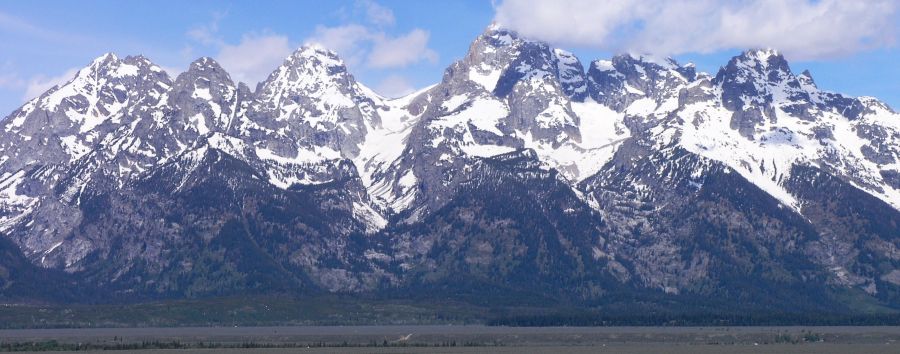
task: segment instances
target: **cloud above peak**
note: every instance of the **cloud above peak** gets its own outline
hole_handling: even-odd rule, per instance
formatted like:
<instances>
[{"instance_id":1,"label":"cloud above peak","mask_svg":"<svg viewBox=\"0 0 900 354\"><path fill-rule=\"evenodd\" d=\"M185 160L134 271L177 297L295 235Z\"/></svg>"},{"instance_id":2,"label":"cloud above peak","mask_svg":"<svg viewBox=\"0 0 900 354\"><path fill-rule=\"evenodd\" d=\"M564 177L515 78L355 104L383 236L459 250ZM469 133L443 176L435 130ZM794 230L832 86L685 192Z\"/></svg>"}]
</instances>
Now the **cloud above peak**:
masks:
<instances>
[{"instance_id":1,"label":"cloud above peak","mask_svg":"<svg viewBox=\"0 0 900 354\"><path fill-rule=\"evenodd\" d=\"M837 57L894 44L898 33L898 4L892 0L849 1L843 0L622 0L608 1L586 0L551 1L539 0L502 0L495 8L495 21L525 36L561 45L598 48L619 51L641 52L669 55L688 53L707 53L723 50L754 48L776 48L795 59L819 59Z\"/></svg>"},{"instance_id":2,"label":"cloud above peak","mask_svg":"<svg viewBox=\"0 0 900 354\"><path fill-rule=\"evenodd\" d=\"M429 33L421 29L414 29L407 33L396 36L389 35L383 31L356 24L349 24L335 27L317 26L314 35L306 39L305 44L310 45L318 45L336 52L351 66L357 66L363 64L368 68L381 69L401 68L424 61L432 63L436 62L439 54L428 46Z\"/></svg>"},{"instance_id":3,"label":"cloud above peak","mask_svg":"<svg viewBox=\"0 0 900 354\"><path fill-rule=\"evenodd\" d=\"M415 88L409 80L401 75L393 74L383 79L374 89L377 92L386 97L392 98L404 96L415 91Z\"/></svg>"},{"instance_id":4,"label":"cloud above peak","mask_svg":"<svg viewBox=\"0 0 900 354\"><path fill-rule=\"evenodd\" d=\"M438 53L429 46L430 32L419 28L414 28L407 31L396 31L396 19L392 10L372 0L357 0L351 8L341 8L342 12L352 11L353 16L341 24L332 26L317 25L308 37L299 42L294 38L267 30L244 33L237 42L226 40L219 30L228 14L224 12L214 12L209 22L193 26L184 33L188 41L182 52L184 59L194 59L196 46L202 50L213 51L211 55L229 72L234 80L244 82L252 86L263 80L289 56L300 45L318 45L337 53L355 74L377 74L385 79L377 86L384 94L392 96L412 90L410 82L396 71L421 63L437 63Z\"/></svg>"},{"instance_id":5,"label":"cloud above peak","mask_svg":"<svg viewBox=\"0 0 900 354\"><path fill-rule=\"evenodd\" d=\"M79 70L78 68L72 68L57 76L50 76L38 75L28 80L22 100L26 101L39 96L54 86L65 84L75 77Z\"/></svg>"},{"instance_id":6,"label":"cloud above peak","mask_svg":"<svg viewBox=\"0 0 900 354\"><path fill-rule=\"evenodd\" d=\"M313 35L305 40L305 44L317 44L336 52L351 66L362 64L369 68L376 69L382 69L401 68L424 61L433 63L437 61L439 54L428 46L430 32L417 28L413 29L408 32L395 35L388 33L387 28L395 25L395 18L391 10L371 0L361 0L356 3L358 8L364 9L366 25L355 23L350 23L337 26L317 26Z\"/></svg>"},{"instance_id":7,"label":"cloud above peak","mask_svg":"<svg viewBox=\"0 0 900 354\"><path fill-rule=\"evenodd\" d=\"M252 86L263 80L276 68L283 63L284 59L290 55L294 49L287 36L270 33L252 33L243 35L241 41L236 44L221 44L216 59L232 76L235 81L243 82Z\"/></svg>"},{"instance_id":8,"label":"cloud above peak","mask_svg":"<svg viewBox=\"0 0 900 354\"><path fill-rule=\"evenodd\" d=\"M384 37L380 37L375 40L373 48L368 57L368 65L375 68L381 68L402 67L422 61L427 61L433 63L437 61L438 56L436 52L428 47L429 32L419 29L415 29L406 34L392 38Z\"/></svg>"}]
</instances>

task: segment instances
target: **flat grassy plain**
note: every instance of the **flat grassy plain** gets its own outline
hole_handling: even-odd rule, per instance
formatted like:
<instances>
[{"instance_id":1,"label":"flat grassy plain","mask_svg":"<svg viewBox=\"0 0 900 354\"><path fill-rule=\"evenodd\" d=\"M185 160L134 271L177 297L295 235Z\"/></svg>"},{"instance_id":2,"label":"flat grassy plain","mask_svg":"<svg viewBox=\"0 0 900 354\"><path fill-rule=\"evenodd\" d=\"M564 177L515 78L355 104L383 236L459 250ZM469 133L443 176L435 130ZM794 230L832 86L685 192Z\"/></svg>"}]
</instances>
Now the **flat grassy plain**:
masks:
<instances>
[{"instance_id":1,"label":"flat grassy plain","mask_svg":"<svg viewBox=\"0 0 900 354\"><path fill-rule=\"evenodd\" d=\"M213 353L236 354L257 354L270 353L283 354L306 353L336 354L341 353L359 354L368 353L376 354L405 353L470 354L493 353L527 354L550 353L609 353L632 354L702 354L711 353L748 354L762 353L807 354L829 354L860 353L881 354L898 353L897 346L871 345L824 344L792 345L782 344L757 346L743 345L719 346L715 345L671 345L649 344L621 344L602 347L546 346L485 348L474 347L452 348L318 348L308 349L304 348L286 349L209 349L163 350L107 351L92 352L92 351L64 352L60 353L151 354L209 354Z\"/></svg>"},{"instance_id":2,"label":"flat grassy plain","mask_svg":"<svg viewBox=\"0 0 900 354\"><path fill-rule=\"evenodd\" d=\"M794 325L817 326L865 326L900 325L900 311L866 308L853 313L804 311L789 313L782 311L763 312L737 308L722 310L715 308L692 308L696 305L686 305L681 312L677 304L655 305L644 303L622 303L590 308L538 301L517 301L497 305L461 300L454 297L440 297L415 299L363 298L351 296L332 295L301 297L277 296L252 296L181 300L165 300L131 303L89 304L79 303L35 304L0 301L0 329L85 328L234 327L284 326L441 325L545 326L777 326Z\"/></svg>"},{"instance_id":3,"label":"flat grassy plain","mask_svg":"<svg viewBox=\"0 0 900 354\"><path fill-rule=\"evenodd\" d=\"M579 353L825 353L900 353L900 327L569 327L521 327L428 325L424 326L304 326L282 327L196 327L174 328L92 328L0 330L0 350L53 351L121 353L468 353L537 353L556 352Z\"/></svg>"},{"instance_id":4,"label":"flat grassy plain","mask_svg":"<svg viewBox=\"0 0 900 354\"><path fill-rule=\"evenodd\" d=\"M640 309L606 315L602 312L554 307L540 307L533 304L496 308L459 301L421 301L324 296L298 299L281 297L244 297L102 305L32 305L0 304L0 351L28 351L130 353L528 353L874 353L900 353L900 325L900 317L895 314L847 317L813 313L805 317L787 316L681 316L676 313L648 316ZM804 326L779 326L786 323Z\"/></svg>"}]
</instances>

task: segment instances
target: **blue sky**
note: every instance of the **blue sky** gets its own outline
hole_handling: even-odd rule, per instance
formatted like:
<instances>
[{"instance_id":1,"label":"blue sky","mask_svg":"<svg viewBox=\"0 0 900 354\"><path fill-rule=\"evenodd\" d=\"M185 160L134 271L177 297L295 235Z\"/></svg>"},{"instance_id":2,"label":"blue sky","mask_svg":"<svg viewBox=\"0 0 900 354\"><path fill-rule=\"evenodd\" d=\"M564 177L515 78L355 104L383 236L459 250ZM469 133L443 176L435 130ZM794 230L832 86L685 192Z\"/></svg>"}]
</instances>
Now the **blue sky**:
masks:
<instances>
[{"instance_id":1,"label":"blue sky","mask_svg":"<svg viewBox=\"0 0 900 354\"><path fill-rule=\"evenodd\" d=\"M900 107L900 52L896 45L899 21L894 0L873 0L857 7L852 0L763 0L746 2L703 0L617 0L614 6L602 6L593 0L493 0L426 1L350 0L342 1L0 1L0 110L6 115L32 96L71 77L75 71L107 51L123 56L141 53L170 72L184 69L193 60L201 56L215 57L236 78L253 86L280 63L289 52L306 43L315 42L333 48L342 55L359 81L387 95L396 95L437 82L448 65L464 55L471 41L494 20L519 31L574 52L585 62L623 51L671 55L682 62L695 62L701 70L713 73L742 49L750 47L773 47L784 52L796 73L809 68L820 88L847 94L877 96L895 108Z\"/></svg>"}]
</instances>

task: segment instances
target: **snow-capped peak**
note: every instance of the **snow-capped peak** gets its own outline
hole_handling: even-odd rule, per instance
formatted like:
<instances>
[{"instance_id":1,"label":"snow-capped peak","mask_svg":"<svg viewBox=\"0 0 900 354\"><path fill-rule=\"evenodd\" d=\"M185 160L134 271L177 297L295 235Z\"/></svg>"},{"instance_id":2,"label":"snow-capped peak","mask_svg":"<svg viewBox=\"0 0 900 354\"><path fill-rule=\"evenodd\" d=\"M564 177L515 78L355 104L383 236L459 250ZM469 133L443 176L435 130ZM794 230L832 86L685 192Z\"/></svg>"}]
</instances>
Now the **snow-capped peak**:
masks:
<instances>
[{"instance_id":1,"label":"snow-capped peak","mask_svg":"<svg viewBox=\"0 0 900 354\"><path fill-rule=\"evenodd\" d=\"M792 72L786 59L775 50L764 49L746 51L732 58L727 65L721 68L712 82L721 88L723 100L725 107L733 111L742 111L747 107L759 107L764 109L774 104L783 104L800 100L809 101L809 94L803 90L803 85ZM767 119L774 119L770 111ZM751 113L756 117L761 114ZM762 118L751 118L757 120Z\"/></svg>"},{"instance_id":2,"label":"snow-capped peak","mask_svg":"<svg viewBox=\"0 0 900 354\"><path fill-rule=\"evenodd\" d=\"M97 68L106 65L110 63L116 62L119 60L117 55L112 52L108 52L99 56L92 60L88 67Z\"/></svg>"},{"instance_id":3,"label":"snow-capped peak","mask_svg":"<svg viewBox=\"0 0 900 354\"><path fill-rule=\"evenodd\" d=\"M694 65L681 65L671 58L661 58L648 55L621 54L615 56L610 60L599 60L592 62L587 74L588 85L591 98L595 101L605 105L617 111L639 116L647 116L661 108L668 110L674 109L677 102L678 93L681 87L690 83L698 78Z\"/></svg>"},{"instance_id":4,"label":"snow-capped peak","mask_svg":"<svg viewBox=\"0 0 900 354\"><path fill-rule=\"evenodd\" d=\"M503 25L500 23L496 21L492 21L492 23L488 26L486 27L486 31L497 31L503 29Z\"/></svg>"},{"instance_id":5,"label":"snow-capped peak","mask_svg":"<svg viewBox=\"0 0 900 354\"><path fill-rule=\"evenodd\" d=\"M626 59L635 62L653 64L666 69L677 69L682 67L674 58L655 55L647 53L628 53L616 56L624 60Z\"/></svg>"},{"instance_id":6,"label":"snow-capped peak","mask_svg":"<svg viewBox=\"0 0 900 354\"><path fill-rule=\"evenodd\" d=\"M90 94L104 85L112 78L119 78L127 76L134 76L138 74L140 68L133 64L122 62L114 53L107 53L96 58L86 67L78 71L75 77L70 81L60 86L44 99L44 108L49 109L54 109L65 99L79 93L86 93Z\"/></svg>"},{"instance_id":7,"label":"snow-capped peak","mask_svg":"<svg viewBox=\"0 0 900 354\"><path fill-rule=\"evenodd\" d=\"M201 71L199 72L211 70L214 71L223 70L218 62L217 62L212 58L204 56L197 59L192 62L189 66L188 71Z\"/></svg>"},{"instance_id":8,"label":"snow-capped peak","mask_svg":"<svg viewBox=\"0 0 900 354\"><path fill-rule=\"evenodd\" d=\"M803 89L810 92L818 91L818 88L809 70L804 70L801 74L797 76L797 80L798 79Z\"/></svg>"},{"instance_id":9,"label":"snow-capped peak","mask_svg":"<svg viewBox=\"0 0 900 354\"><path fill-rule=\"evenodd\" d=\"M312 103L306 97L316 98L324 104L332 108L340 107L344 108L354 106L353 98L356 84L343 62L334 52L326 50L318 46L304 46L285 59L284 63L270 75L265 81L260 83L256 92L258 100L268 106L269 109L281 109L280 118L285 118L293 113L303 105L308 105ZM318 107L320 112L312 111L306 112L312 114L321 113L327 111L329 107Z\"/></svg>"},{"instance_id":10,"label":"snow-capped peak","mask_svg":"<svg viewBox=\"0 0 900 354\"><path fill-rule=\"evenodd\" d=\"M891 123L894 114L862 99L855 99L818 90L809 71L794 76L785 58L776 50L749 50L731 59L728 64L720 69L709 88L692 88L688 94L706 98L695 102L691 101L679 111L685 122L681 126L681 144L690 151L725 163L749 180L795 210L801 210L797 200L783 185L789 179L795 166L810 165L821 167L896 207L900 206L900 190L890 186L888 179L900 158L900 152L887 142L900 135L900 124Z\"/></svg>"},{"instance_id":11,"label":"snow-capped peak","mask_svg":"<svg viewBox=\"0 0 900 354\"><path fill-rule=\"evenodd\" d=\"M492 23L491 25L487 26L483 32L480 36L476 41L480 40L484 38L489 38L500 42L496 44L502 43L507 45L511 44L515 41L520 41L527 40L520 37L517 32L506 28L496 23Z\"/></svg>"},{"instance_id":12,"label":"snow-capped peak","mask_svg":"<svg viewBox=\"0 0 900 354\"><path fill-rule=\"evenodd\" d=\"M678 72L695 67L692 63L682 65L673 58L669 57L658 56L650 54L623 53L615 56L610 61L602 60L595 61L595 65L600 69L604 68L611 69L615 69L621 71L629 71L629 66L632 67L641 74L645 74L644 70L663 71L674 71ZM613 68L609 68L610 64Z\"/></svg>"},{"instance_id":13,"label":"snow-capped peak","mask_svg":"<svg viewBox=\"0 0 900 354\"><path fill-rule=\"evenodd\" d=\"M224 132L228 131L239 109L239 105L236 88L228 73L214 60L208 57L202 57L191 63L188 70L179 75L175 82L174 89L172 93L171 101L186 127L198 135L205 135L211 132Z\"/></svg>"},{"instance_id":14,"label":"snow-capped peak","mask_svg":"<svg viewBox=\"0 0 900 354\"><path fill-rule=\"evenodd\" d=\"M32 127L39 131L48 129L63 137L72 127L77 134L87 133L104 122L121 118L126 108L135 104L158 100L164 91L170 89L171 81L167 74L154 64L142 56L130 56L120 60L115 54L107 53L95 59L86 67L78 71L74 78L66 83L55 87L22 108L6 126L7 131L22 129L29 115L35 111L40 110L55 117L49 120L50 127L45 127L48 123L46 118L40 127Z\"/></svg>"},{"instance_id":15,"label":"snow-capped peak","mask_svg":"<svg viewBox=\"0 0 900 354\"><path fill-rule=\"evenodd\" d=\"M289 186L295 183L316 184L336 178L334 173L344 174L340 160L356 157L365 138L368 126L380 126L380 120L374 105L375 98L368 96L369 90L363 89L348 71L342 60L333 52L319 46L311 45L302 47L293 53L264 81L260 83L248 108L247 115L253 126L251 134L255 136L256 156L270 164L269 174L273 183L280 186Z\"/></svg>"},{"instance_id":16,"label":"snow-capped peak","mask_svg":"<svg viewBox=\"0 0 900 354\"><path fill-rule=\"evenodd\" d=\"M321 73L322 71L316 71L310 69L317 68L325 69L324 71L328 73L337 73L347 71L344 62L336 53L317 44L310 44L300 48L286 58L282 66L284 68L302 69L309 73Z\"/></svg>"},{"instance_id":17,"label":"snow-capped peak","mask_svg":"<svg viewBox=\"0 0 900 354\"><path fill-rule=\"evenodd\" d=\"M191 81L193 87L207 86L211 83L225 85L230 87L234 87L234 83L231 79L230 75L214 60L208 57L201 57L194 61L190 64L188 70L179 75L176 81ZM207 94L199 94L205 98L209 99Z\"/></svg>"},{"instance_id":18,"label":"snow-capped peak","mask_svg":"<svg viewBox=\"0 0 900 354\"><path fill-rule=\"evenodd\" d=\"M776 83L794 79L795 78L791 71L787 61L778 51L770 49L757 49L746 51L737 56L733 57L726 66L718 73L732 76L737 82L754 81L759 81Z\"/></svg>"},{"instance_id":19,"label":"snow-capped peak","mask_svg":"<svg viewBox=\"0 0 900 354\"><path fill-rule=\"evenodd\" d=\"M775 57L783 59L782 54L778 50L770 48L757 48L755 49L751 49L743 52L743 57L750 58L754 59L760 62L768 62L771 58Z\"/></svg>"}]
</instances>

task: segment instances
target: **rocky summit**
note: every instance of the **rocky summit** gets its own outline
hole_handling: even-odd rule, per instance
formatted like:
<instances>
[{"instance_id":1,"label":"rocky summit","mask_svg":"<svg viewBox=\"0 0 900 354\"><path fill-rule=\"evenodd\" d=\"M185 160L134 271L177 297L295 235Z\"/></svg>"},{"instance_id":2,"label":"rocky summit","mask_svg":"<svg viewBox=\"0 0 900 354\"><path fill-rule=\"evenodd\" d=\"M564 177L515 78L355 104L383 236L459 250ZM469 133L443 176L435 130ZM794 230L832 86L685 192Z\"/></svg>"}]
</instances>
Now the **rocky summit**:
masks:
<instances>
[{"instance_id":1,"label":"rocky summit","mask_svg":"<svg viewBox=\"0 0 900 354\"><path fill-rule=\"evenodd\" d=\"M854 98L818 89L809 71L796 74L777 50L752 48L731 59L712 75L667 58L630 54L585 63L568 52L494 25L473 41L467 54L447 68L440 83L404 97L389 100L357 82L337 54L320 47L301 47L253 89L235 81L211 58L200 58L174 78L145 57L107 54L97 58L68 82L32 99L0 123L0 296L8 301L104 301L199 298L252 294L324 294L413 298L436 294L488 304L535 298L582 306L628 302L650 303L691 309L826 309L851 313L865 307L900 308L900 115L873 97Z\"/></svg>"}]
</instances>

